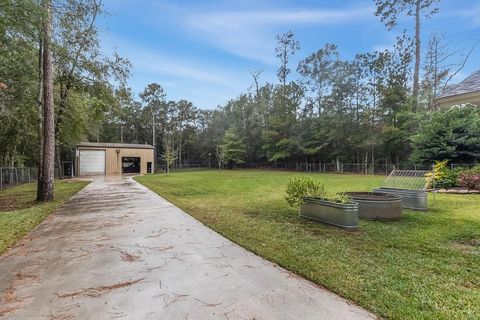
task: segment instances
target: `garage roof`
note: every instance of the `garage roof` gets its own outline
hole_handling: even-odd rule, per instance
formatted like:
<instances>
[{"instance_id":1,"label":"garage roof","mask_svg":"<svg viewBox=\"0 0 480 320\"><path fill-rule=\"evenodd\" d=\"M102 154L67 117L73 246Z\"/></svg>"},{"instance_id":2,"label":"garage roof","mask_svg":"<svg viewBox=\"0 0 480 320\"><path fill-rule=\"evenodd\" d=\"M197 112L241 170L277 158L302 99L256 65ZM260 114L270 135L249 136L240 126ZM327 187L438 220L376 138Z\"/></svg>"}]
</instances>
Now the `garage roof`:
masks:
<instances>
[{"instance_id":1,"label":"garage roof","mask_svg":"<svg viewBox=\"0 0 480 320\"><path fill-rule=\"evenodd\" d=\"M153 146L146 144L137 144L117 143L103 143L87 142L83 142L79 144L78 143L77 147L86 147L107 148L125 148L144 149L153 149Z\"/></svg>"}]
</instances>

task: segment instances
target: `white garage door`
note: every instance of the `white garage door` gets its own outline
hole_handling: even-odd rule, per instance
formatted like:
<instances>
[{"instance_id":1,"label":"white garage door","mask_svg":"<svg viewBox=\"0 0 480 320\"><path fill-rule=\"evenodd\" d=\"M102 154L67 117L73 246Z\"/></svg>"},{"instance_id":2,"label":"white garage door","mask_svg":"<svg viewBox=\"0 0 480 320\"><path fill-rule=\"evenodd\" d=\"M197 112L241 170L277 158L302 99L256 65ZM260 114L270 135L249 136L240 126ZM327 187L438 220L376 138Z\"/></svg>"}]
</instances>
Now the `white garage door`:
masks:
<instances>
[{"instance_id":1,"label":"white garage door","mask_svg":"<svg viewBox=\"0 0 480 320\"><path fill-rule=\"evenodd\" d=\"M80 159L80 175L101 175L105 174L105 150L81 150L79 155Z\"/></svg>"}]
</instances>

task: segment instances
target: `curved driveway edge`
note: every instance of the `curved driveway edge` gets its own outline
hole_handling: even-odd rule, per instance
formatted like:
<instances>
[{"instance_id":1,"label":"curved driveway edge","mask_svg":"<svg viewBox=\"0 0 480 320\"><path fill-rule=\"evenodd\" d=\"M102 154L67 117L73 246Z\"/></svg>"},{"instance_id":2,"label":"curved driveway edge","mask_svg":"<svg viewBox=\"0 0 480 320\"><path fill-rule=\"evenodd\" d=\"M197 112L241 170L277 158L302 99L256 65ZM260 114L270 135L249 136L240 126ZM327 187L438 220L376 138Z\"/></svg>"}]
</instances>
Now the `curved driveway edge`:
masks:
<instances>
[{"instance_id":1,"label":"curved driveway edge","mask_svg":"<svg viewBox=\"0 0 480 320\"><path fill-rule=\"evenodd\" d=\"M0 258L0 318L11 319L248 319L373 319L374 315L336 295L257 256L216 233L152 191L129 178L111 177L95 179Z\"/></svg>"}]
</instances>

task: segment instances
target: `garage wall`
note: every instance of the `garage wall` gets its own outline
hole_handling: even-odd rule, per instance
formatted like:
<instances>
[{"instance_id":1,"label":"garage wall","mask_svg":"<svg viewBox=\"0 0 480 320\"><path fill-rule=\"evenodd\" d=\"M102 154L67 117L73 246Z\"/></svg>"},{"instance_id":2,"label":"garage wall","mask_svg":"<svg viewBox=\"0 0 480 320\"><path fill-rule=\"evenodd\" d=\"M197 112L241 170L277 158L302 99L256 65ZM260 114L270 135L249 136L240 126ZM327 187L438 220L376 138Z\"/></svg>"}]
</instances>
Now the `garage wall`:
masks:
<instances>
[{"instance_id":1,"label":"garage wall","mask_svg":"<svg viewBox=\"0 0 480 320\"><path fill-rule=\"evenodd\" d=\"M153 149L116 148L88 147L79 147L78 150L105 150L106 154L106 158L105 175L117 175L122 173L121 161L122 157L141 157L140 168L142 174L147 174L147 162L152 162L152 166L154 166L153 161ZM79 173L78 169L80 166L79 159L77 156L76 170L77 176ZM121 151L117 154L117 150Z\"/></svg>"},{"instance_id":2,"label":"garage wall","mask_svg":"<svg viewBox=\"0 0 480 320\"><path fill-rule=\"evenodd\" d=\"M121 174L121 161L122 157L140 157L141 159L140 167L142 175L147 173L147 162L152 162L153 166L153 149L134 149L130 148L120 149L109 148L105 150L107 151L106 160L106 175L112 175ZM116 150L120 150L120 154L119 152L118 156Z\"/></svg>"}]
</instances>

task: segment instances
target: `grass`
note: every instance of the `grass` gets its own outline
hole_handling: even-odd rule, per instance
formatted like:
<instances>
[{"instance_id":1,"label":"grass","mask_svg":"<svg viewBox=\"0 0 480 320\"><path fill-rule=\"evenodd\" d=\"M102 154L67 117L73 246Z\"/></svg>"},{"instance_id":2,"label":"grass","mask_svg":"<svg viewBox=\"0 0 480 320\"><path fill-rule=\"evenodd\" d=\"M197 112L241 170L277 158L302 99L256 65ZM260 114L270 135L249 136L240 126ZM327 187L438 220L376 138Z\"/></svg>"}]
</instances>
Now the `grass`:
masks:
<instances>
[{"instance_id":1,"label":"grass","mask_svg":"<svg viewBox=\"0 0 480 320\"><path fill-rule=\"evenodd\" d=\"M424 213L404 210L404 217L401 221L387 222L362 221L359 231L351 232L298 218L298 208L289 207L283 197L286 184L295 173L270 171L242 170L179 172L168 176L159 174L139 177L135 179L177 205L197 219L228 238L248 249L351 300L382 317L394 319L477 319L480 312L480 195L460 195L438 194L433 208ZM309 174L314 177L320 179L331 192L350 191L366 191L378 186L385 178L378 176L321 174Z\"/></svg>"},{"instance_id":2,"label":"grass","mask_svg":"<svg viewBox=\"0 0 480 320\"><path fill-rule=\"evenodd\" d=\"M38 203L35 201L36 195L36 183L24 184L0 191L0 255L12 246L32 229L40 223L51 213L60 206L81 189L89 183L82 181L72 181L63 180L55 182L55 201L44 203Z\"/></svg>"}]
</instances>

